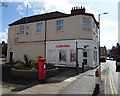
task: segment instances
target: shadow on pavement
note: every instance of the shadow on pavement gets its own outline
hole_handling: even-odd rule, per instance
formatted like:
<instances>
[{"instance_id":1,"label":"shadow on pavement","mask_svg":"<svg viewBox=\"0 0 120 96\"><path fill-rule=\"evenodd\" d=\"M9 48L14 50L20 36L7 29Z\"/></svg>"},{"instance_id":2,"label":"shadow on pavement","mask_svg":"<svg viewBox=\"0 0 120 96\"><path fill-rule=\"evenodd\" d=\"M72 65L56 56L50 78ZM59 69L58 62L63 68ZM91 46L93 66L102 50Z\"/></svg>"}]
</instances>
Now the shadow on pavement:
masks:
<instances>
[{"instance_id":1,"label":"shadow on pavement","mask_svg":"<svg viewBox=\"0 0 120 96\"><path fill-rule=\"evenodd\" d=\"M14 85L16 88L11 90L12 91L22 91L23 90L39 84L41 83L36 79L26 79L16 78L11 76L11 68L10 67L4 68L2 66L2 79L3 85L5 83ZM59 74L51 78L46 79L46 82L42 84L57 83L61 82L67 79L76 75L76 69L74 68L59 68ZM82 69L79 69L79 73L81 73L84 71ZM86 70L85 71L89 71L87 70Z\"/></svg>"}]
</instances>

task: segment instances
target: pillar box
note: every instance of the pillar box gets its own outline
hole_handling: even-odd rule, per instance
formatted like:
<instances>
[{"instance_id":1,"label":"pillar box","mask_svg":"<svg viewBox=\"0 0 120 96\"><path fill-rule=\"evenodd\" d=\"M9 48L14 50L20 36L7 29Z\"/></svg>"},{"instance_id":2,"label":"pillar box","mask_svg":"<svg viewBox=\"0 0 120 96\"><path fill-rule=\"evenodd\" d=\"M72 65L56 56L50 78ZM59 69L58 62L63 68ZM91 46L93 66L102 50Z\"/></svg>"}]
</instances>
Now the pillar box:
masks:
<instances>
[{"instance_id":1,"label":"pillar box","mask_svg":"<svg viewBox=\"0 0 120 96\"><path fill-rule=\"evenodd\" d=\"M44 58L40 58L36 60L38 60L38 78L40 82L45 82L46 76L45 61L47 60Z\"/></svg>"}]
</instances>

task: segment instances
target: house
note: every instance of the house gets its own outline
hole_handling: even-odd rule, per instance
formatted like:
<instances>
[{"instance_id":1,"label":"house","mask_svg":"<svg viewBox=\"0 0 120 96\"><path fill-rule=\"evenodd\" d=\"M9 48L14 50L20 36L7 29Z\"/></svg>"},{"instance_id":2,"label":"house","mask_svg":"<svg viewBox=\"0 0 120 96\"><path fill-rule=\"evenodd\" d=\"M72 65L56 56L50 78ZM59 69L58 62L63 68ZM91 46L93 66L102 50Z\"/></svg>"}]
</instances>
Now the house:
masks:
<instances>
[{"instance_id":1,"label":"house","mask_svg":"<svg viewBox=\"0 0 120 96\"><path fill-rule=\"evenodd\" d=\"M100 61L102 62L106 62L107 56L107 50L105 46L104 47L100 47Z\"/></svg>"},{"instance_id":2,"label":"house","mask_svg":"<svg viewBox=\"0 0 120 96\"><path fill-rule=\"evenodd\" d=\"M8 56L7 60L9 61L14 60L23 60L23 55L26 54L29 58L33 59L37 59L38 56L42 56L46 58L48 63L53 63L57 66L69 66L74 67L76 64L76 52L78 52L78 59L79 67L83 66L82 65L83 60L84 61L86 62L86 66L90 67L94 67L98 65L99 63L99 54L98 50L99 46L98 37L98 32L99 24L96 20L93 14L85 12L85 7L80 6L82 7L73 7L71 11L71 14L67 14L63 13L57 11L43 14L26 17L9 24L8 37Z\"/></svg>"},{"instance_id":3,"label":"house","mask_svg":"<svg viewBox=\"0 0 120 96\"><path fill-rule=\"evenodd\" d=\"M110 57L114 59L115 61L119 56L120 58L120 46L118 42L116 45L117 46L113 46L110 52Z\"/></svg>"}]
</instances>

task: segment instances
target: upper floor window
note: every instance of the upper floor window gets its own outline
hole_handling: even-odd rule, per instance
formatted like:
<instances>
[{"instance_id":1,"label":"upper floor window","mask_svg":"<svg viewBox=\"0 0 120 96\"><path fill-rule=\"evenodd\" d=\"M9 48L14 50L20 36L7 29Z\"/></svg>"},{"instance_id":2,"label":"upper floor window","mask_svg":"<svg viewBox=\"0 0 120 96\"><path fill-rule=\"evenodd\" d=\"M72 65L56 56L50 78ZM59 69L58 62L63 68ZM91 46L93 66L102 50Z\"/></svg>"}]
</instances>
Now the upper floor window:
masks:
<instances>
[{"instance_id":1,"label":"upper floor window","mask_svg":"<svg viewBox=\"0 0 120 96\"><path fill-rule=\"evenodd\" d=\"M20 32L18 33L22 34L25 34L25 26L20 26Z\"/></svg>"},{"instance_id":2,"label":"upper floor window","mask_svg":"<svg viewBox=\"0 0 120 96\"><path fill-rule=\"evenodd\" d=\"M98 27L96 25L96 32L98 35Z\"/></svg>"},{"instance_id":3,"label":"upper floor window","mask_svg":"<svg viewBox=\"0 0 120 96\"><path fill-rule=\"evenodd\" d=\"M63 31L64 29L64 20L57 20L56 23L56 27L57 31Z\"/></svg>"},{"instance_id":4,"label":"upper floor window","mask_svg":"<svg viewBox=\"0 0 120 96\"><path fill-rule=\"evenodd\" d=\"M90 30L91 28L91 19L86 17L83 17L83 29L85 29Z\"/></svg>"},{"instance_id":5,"label":"upper floor window","mask_svg":"<svg viewBox=\"0 0 120 96\"><path fill-rule=\"evenodd\" d=\"M43 23L37 23L36 27L37 25L37 32L43 32Z\"/></svg>"}]
</instances>

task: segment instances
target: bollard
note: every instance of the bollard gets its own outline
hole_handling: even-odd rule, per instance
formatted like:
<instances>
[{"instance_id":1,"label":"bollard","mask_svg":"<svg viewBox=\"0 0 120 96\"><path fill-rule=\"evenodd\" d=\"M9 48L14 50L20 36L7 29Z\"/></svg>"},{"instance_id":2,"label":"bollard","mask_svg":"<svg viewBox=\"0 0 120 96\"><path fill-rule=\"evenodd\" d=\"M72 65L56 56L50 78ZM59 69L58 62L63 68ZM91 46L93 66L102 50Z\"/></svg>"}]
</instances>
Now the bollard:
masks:
<instances>
[{"instance_id":1,"label":"bollard","mask_svg":"<svg viewBox=\"0 0 120 96\"><path fill-rule=\"evenodd\" d=\"M101 76L101 66L100 66L96 69L95 74L96 80L95 89L95 93L98 94L99 94L100 90L100 86Z\"/></svg>"},{"instance_id":2,"label":"bollard","mask_svg":"<svg viewBox=\"0 0 120 96\"><path fill-rule=\"evenodd\" d=\"M38 61L38 79L41 83L45 83L46 75L45 63L46 59L44 58L39 58Z\"/></svg>"}]
</instances>

